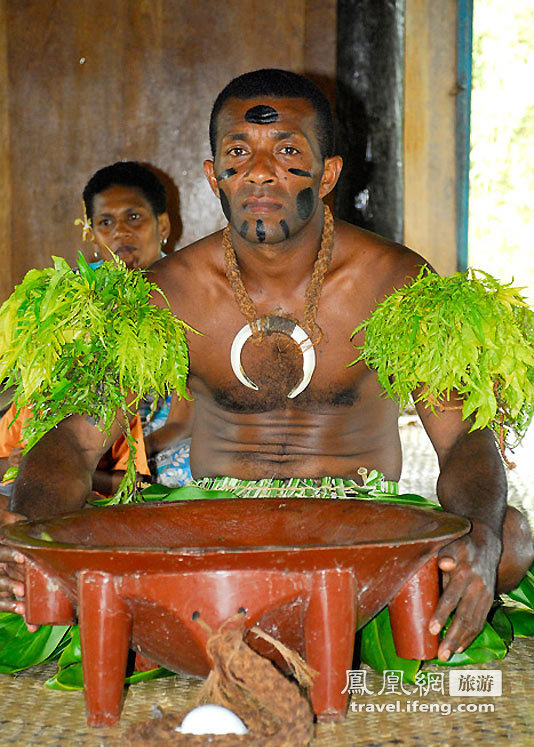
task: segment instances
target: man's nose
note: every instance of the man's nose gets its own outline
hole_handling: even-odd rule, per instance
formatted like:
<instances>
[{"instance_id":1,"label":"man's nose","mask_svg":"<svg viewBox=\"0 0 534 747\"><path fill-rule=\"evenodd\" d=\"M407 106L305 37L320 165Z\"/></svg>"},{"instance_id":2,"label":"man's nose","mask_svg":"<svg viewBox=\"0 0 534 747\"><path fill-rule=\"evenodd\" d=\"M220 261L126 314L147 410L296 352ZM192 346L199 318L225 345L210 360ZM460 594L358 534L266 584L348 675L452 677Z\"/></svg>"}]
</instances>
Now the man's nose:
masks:
<instances>
[{"instance_id":1,"label":"man's nose","mask_svg":"<svg viewBox=\"0 0 534 747\"><path fill-rule=\"evenodd\" d=\"M249 162L246 177L248 181L258 184L272 183L276 181L276 174L275 165L270 155L262 152L257 152Z\"/></svg>"}]
</instances>

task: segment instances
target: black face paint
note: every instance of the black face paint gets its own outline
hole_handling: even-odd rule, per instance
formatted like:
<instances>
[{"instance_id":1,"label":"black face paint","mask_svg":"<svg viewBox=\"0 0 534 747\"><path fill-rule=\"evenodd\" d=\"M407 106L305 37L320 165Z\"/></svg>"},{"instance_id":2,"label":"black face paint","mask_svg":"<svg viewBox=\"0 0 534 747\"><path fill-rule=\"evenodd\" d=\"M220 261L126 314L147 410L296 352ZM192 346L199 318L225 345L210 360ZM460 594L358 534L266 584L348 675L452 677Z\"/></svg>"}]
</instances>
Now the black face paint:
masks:
<instances>
[{"instance_id":1,"label":"black face paint","mask_svg":"<svg viewBox=\"0 0 534 747\"><path fill-rule=\"evenodd\" d=\"M227 178L236 174L237 173L235 169L233 168L228 168L220 173L216 178L217 182L219 182Z\"/></svg>"},{"instance_id":2,"label":"black face paint","mask_svg":"<svg viewBox=\"0 0 534 747\"><path fill-rule=\"evenodd\" d=\"M227 197L222 189L220 189L219 192L220 199L223 212L229 223L231 219L231 210L229 202ZM298 201L298 196L297 199Z\"/></svg>"},{"instance_id":3,"label":"black face paint","mask_svg":"<svg viewBox=\"0 0 534 747\"><path fill-rule=\"evenodd\" d=\"M288 239L290 234L289 227L287 223L283 218L281 221L280 219L280 225L282 229L286 239Z\"/></svg>"},{"instance_id":4,"label":"black face paint","mask_svg":"<svg viewBox=\"0 0 534 747\"><path fill-rule=\"evenodd\" d=\"M312 173L301 169L295 168L289 168L288 170L289 172L298 176L307 177L311 178L312 177Z\"/></svg>"},{"instance_id":5,"label":"black face paint","mask_svg":"<svg viewBox=\"0 0 534 747\"><path fill-rule=\"evenodd\" d=\"M261 243L265 241L265 232L264 225L263 221L259 219L259 220L256 221L256 234L259 242Z\"/></svg>"},{"instance_id":6,"label":"black face paint","mask_svg":"<svg viewBox=\"0 0 534 747\"><path fill-rule=\"evenodd\" d=\"M314 204L314 194L312 188L306 188L299 192L296 199L298 216L303 220L307 219L311 215Z\"/></svg>"},{"instance_id":7,"label":"black face paint","mask_svg":"<svg viewBox=\"0 0 534 747\"><path fill-rule=\"evenodd\" d=\"M245 114L245 121L255 124L268 124L278 120L278 112L272 107L264 105L258 105L249 109Z\"/></svg>"},{"instance_id":8,"label":"black face paint","mask_svg":"<svg viewBox=\"0 0 534 747\"><path fill-rule=\"evenodd\" d=\"M242 238L245 238L248 231L249 226L248 221L245 220L241 225L239 232Z\"/></svg>"}]
</instances>

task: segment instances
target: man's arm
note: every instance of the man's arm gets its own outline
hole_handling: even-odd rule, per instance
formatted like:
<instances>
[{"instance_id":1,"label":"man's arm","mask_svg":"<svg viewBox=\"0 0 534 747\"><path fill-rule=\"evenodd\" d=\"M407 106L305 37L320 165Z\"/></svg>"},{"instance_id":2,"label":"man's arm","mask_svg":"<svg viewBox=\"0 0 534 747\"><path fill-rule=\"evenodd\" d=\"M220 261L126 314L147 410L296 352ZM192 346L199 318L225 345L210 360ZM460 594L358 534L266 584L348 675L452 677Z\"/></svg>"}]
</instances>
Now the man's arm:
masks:
<instances>
[{"instance_id":1,"label":"man's arm","mask_svg":"<svg viewBox=\"0 0 534 747\"><path fill-rule=\"evenodd\" d=\"M433 414L430 409L418 403L417 408L424 427L437 453L440 470L437 487L438 498L444 509L467 517L472 523L471 532L442 549L439 554L439 566L444 574L444 589L430 624L431 632L436 633L442 629L449 615L455 612L453 620L439 648L439 658L446 661L452 653L462 651L481 630L494 599L497 571L502 551L502 532L506 508L507 484L503 465L492 434L488 429L469 432L470 424L461 420L461 402L453 397L447 404L444 412Z\"/></svg>"},{"instance_id":2,"label":"man's arm","mask_svg":"<svg viewBox=\"0 0 534 747\"><path fill-rule=\"evenodd\" d=\"M91 490L93 472L102 454L121 432L120 420L116 420L109 436L103 433L87 418L80 416L71 416L47 433L23 459L8 510L0 503L0 526L25 518L42 518L82 508ZM24 558L18 551L0 544L0 612L15 612L24 615Z\"/></svg>"},{"instance_id":3,"label":"man's arm","mask_svg":"<svg viewBox=\"0 0 534 747\"><path fill-rule=\"evenodd\" d=\"M11 503L11 510L30 518L41 518L79 509L83 506L92 488L92 476L100 458L110 445L121 433L121 422L117 419L108 435L99 430L92 422L90 418L73 415L48 432L23 459L14 488Z\"/></svg>"}]
</instances>

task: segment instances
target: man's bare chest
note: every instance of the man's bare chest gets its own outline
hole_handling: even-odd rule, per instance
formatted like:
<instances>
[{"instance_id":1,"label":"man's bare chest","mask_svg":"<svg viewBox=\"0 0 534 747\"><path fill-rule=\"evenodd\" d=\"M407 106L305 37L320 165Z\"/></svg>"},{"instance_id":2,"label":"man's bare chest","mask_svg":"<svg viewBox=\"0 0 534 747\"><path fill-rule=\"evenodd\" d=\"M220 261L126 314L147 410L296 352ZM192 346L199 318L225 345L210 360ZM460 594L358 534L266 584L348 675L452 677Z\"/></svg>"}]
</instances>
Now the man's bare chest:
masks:
<instances>
[{"instance_id":1,"label":"man's bare chest","mask_svg":"<svg viewBox=\"0 0 534 747\"><path fill-rule=\"evenodd\" d=\"M193 340L190 348L191 364L191 385L195 388L195 384L222 409L235 412L262 412L292 408L298 410L320 410L343 407L351 407L357 402L362 384L370 373L364 366L349 366L357 353L350 340L350 330L344 335L336 331L324 330L322 339L314 348L314 369L310 381L304 390L294 398L287 397L304 378L304 358L299 346L288 335L276 334L267 335L258 343L252 338L246 341L240 352L239 365L246 376L258 389L248 387L238 380L235 363L232 368L231 353L232 342L242 325L238 319L238 325L223 325Z\"/></svg>"},{"instance_id":2,"label":"man's bare chest","mask_svg":"<svg viewBox=\"0 0 534 747\"><path fill-rule=\"evenodd\" d=\"M217 281L209 284L207 292L199 294L197 303L188 307L192 317L185 319L203 335L190 335L190 382L215 400L222 409L249 412L288 409L315 409L325 407L350 407L357 402L362 384L370 373L364 366L349 366L358 354L351 337L353 330L368 315L373 302L366 294L361 283L349 282L348 273L334 272L327 275L318 302L316 321L322 334L313 346L314 370L307 387L292 400L287 396L304 378L304 360L302 351L293 339L286 334L266 334L260 342L252 338L242 344L237 361L231 361L232 345L247 322L238 305L226 278L217 277ZM254 294L254 300L258 317L273 314L289 317L305 327L304 289L288 288L288 293ZM247 377L258 389L250 389L242 381Z\"/></svg>"}]
</instances>

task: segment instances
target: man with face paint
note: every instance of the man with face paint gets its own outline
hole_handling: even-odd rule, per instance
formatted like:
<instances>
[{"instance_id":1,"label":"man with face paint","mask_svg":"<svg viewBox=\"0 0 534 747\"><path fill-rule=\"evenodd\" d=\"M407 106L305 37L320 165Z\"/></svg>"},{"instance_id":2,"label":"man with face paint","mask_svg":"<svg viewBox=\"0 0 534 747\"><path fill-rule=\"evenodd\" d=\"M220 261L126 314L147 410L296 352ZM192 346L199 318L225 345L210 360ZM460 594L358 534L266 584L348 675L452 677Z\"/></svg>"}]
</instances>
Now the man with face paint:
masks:
<instances>
[{"instance_id":1,"label":"man with face paint","mask_svg":"<svg viewBox=\"0 0 534 747\"><path fill-rule=\"evenodd\" d=\"M401 459L397 405L383 395L374 373L361 362L348 368L355 355L350 333L386 295L415 277L425 260L405 247L333 218L322 202L336 184L343 163L332 148L333 125L327 101L312 83L299 75L277 70L261 70L235 78L218 96L211 116L210 133L213 158L203 163L209 183L230 225L154 265L153 275L177 315L203 334L189 337L190 366L189 387L196 400L190 463L195 479L227 475L243 479L337 476L359 480L359 469L378 470L391 480L400 479ZM471 432L456 408L437 416L420 404L418 412L440 460L438 495L444 508L470 517L473 531L442 550L439 561L447 584L430 624L433 633L442 629L450 613L457 611L438 652L441 660L466 647L482 627L493 598L498 573L498 589L515 587L530 564L532 547L527 524L519 512L506 508L506 480L491 432ZM100 434L87 419L71 418L43 439L25 459L11 510L38 517L83 506L87 481L100 453ZM86 443L85 452L76 449L76 442ZM5 596L14 588L4 581Z\"/></svg>"}]
</instances>

